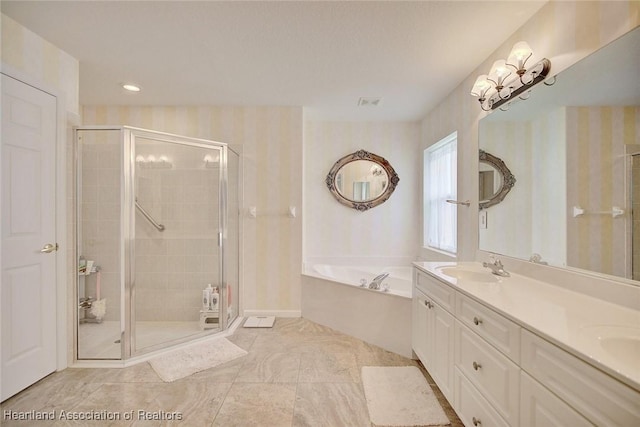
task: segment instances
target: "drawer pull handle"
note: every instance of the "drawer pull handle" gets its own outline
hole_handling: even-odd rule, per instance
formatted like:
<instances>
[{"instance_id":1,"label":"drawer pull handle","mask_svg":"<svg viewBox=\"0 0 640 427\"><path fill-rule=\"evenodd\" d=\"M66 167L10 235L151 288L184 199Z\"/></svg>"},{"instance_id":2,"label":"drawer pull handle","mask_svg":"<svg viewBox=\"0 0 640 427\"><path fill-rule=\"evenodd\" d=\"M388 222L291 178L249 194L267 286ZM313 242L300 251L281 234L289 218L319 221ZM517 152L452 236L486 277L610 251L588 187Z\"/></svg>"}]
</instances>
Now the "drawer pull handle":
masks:
<instances>
[{"instance_id":1,"label":"drawer pull handle","mask_svg":"<svg viewBox=\"0 0 640 427\"><path fill-rule=\"evenodd\" d=\"M481 318L480 320L478 317L474 317L473 319L473 323L476 325L479 325L483 323Z\"/></svg>"},{"instance_id":2,"label":"drawer pull handle","mask_svg":"<svg viewBox=\"0 0 640 427\"><path fill-rule=\"evenodd\" d=\"M474 370L478 371L482 366L478 363L474 361L473 364L473 366Z\"/></svg>"},{"instance_id":3,"label":"drawer pull handle","mask_svg":"<svg viewBox=\"0 0 640 427\"><path fill-rule=\"evenodd\" d=\"M429 301L425 300L424 302L425 306L429 308L430 310L433 306L433 304Z\"/></svg>"},{"instance_id":4,"label":"drawer pull handle","mask_svg":"<svg viewBox=\"0 0 640 427\"><path fill-rule=\"evenodd\" d=\"M472 422L474 426L478 426L482 424L480 420L474 417L472 418Z\"/></svg>"}]
</instances>

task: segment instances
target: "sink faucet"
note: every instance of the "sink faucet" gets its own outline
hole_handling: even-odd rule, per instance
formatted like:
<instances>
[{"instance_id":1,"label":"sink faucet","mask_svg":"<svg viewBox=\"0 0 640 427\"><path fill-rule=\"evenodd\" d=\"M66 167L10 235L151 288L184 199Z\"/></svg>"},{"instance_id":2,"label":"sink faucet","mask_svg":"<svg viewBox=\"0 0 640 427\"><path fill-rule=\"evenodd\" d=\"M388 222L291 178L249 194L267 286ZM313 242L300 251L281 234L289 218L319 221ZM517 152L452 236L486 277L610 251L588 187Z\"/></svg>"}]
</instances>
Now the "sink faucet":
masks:
<instances>
[{"instance_id":1,"label":"sink faucet","mask_svg":"<svg viewBox=\"0 0 640 427\"><path fill-rule=\"evenodd\" d=\"M510 277L510 274L505 270L503 265L501 261L493 256L492 254L489 259L494 261L490 263L484 262L483 263L483 267L489 268L492 270L492 274L504 277Z\"/></svg>"},{"instance_id":2,"label":"sink faucet","mask_svg":"<svg viewBox=\"0 0 640 427\"><path fill-rule=\"evenodd\" d=\"M382 273L374 278L369 285L369 289L379 290L382 282L385 279L389 276L389 273Z\"/></svg>"}]
</instances>

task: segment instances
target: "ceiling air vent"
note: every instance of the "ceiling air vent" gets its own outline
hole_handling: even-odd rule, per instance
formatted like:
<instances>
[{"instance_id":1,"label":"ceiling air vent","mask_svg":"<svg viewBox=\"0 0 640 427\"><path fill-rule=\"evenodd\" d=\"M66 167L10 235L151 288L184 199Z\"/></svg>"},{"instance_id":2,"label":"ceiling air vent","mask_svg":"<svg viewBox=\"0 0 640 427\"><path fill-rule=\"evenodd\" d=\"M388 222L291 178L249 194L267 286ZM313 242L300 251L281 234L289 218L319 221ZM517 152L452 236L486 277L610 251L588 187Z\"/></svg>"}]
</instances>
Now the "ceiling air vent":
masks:
<instances>
[{"instance_id":1,"label":"ceiling air vent","mask_svg":"<svg viewBox=\"0 0 640 427\"><path fill-rule=\"evenodd\" d=\"M361 97L358 102L358 106L365 107L376 107L381 105L382 99L383 98L375 97Z\"/></svg>"}]
</instances>

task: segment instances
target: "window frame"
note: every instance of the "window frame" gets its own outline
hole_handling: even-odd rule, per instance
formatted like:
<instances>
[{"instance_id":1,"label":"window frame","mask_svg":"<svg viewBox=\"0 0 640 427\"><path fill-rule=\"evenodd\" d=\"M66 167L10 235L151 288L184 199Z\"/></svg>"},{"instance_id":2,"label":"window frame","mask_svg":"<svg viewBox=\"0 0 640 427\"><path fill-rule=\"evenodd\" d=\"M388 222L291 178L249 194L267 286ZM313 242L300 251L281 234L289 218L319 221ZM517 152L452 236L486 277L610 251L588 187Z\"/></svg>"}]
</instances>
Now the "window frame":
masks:
<instances>
[{"instance_id":1,"label":"window frame","mask_svg":"<svg viewBox=\"0 0 640 427\"><path fill-rule=\"evenodd\" d=\"M457 205L453 204L447 204L445 200L450 199L457 200L457 185L458 143L457 130L423 150L423 240L422 244L424 249L440 252L449 255L456 256L458 251L457 238ZM427 193L433 180L431 178L433 163L433 154L445 148L451 149L452 144L455 158L449 165L451 173L448 180L448 188L451 190L445 194L439 193L434 196ZM454 218L449 224L448 230L443 230L443 225L439 222L435 224L431 224L433 208L432 204L434 200L445 204L440 206L440 211L448 214ZM434 239L430 234L434 228L442 232L449 232L449 237ZM437 215L436 221L444 215ZM449 244L442 243L448 240ZM444 178L440 175L439 179Z\"/></svg>"}]
</instances>

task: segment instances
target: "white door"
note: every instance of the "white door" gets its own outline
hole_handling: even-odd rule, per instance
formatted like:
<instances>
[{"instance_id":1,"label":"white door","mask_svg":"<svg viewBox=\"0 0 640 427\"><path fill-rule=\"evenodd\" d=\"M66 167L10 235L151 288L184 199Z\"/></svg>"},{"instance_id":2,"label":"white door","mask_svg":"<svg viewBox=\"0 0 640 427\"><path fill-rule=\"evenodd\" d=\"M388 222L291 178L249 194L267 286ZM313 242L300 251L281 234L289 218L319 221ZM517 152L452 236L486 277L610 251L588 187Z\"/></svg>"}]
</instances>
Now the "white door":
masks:
<instances>
[{"instance_id":1,"label":"white door","mask_svg":"<svg viewBox=\"0 0 640 427\"><path fill-rule=\"evenodd\" d=\"M2 74L2 97L1 192L1 262L1 381L0 400L4 400L32 384L55 370L56 366L56 250L55 209L56 97Z\"/></svg>"}]
</instances>

